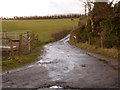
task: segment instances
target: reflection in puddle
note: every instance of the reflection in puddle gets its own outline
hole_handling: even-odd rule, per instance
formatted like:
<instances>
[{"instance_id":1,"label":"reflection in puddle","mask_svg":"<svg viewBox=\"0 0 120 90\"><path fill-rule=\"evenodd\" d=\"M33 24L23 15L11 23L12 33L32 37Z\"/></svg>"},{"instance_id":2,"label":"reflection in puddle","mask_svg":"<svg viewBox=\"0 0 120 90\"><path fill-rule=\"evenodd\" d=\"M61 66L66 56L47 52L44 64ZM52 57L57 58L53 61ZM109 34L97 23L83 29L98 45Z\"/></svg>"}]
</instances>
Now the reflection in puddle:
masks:
<instances>
[{"instance_id":1,"label":"reflection in puddle","mask_svg":"<svg viewBox=\"0 0 120 90\"><path fill-rule=\"evenodd\" d=\"M59 86L50 86L52 87L48 87L51 88L63 88Z\"/></svg>"},{"instance_id":2,"label":"reflection in puddle","mask_svg":"<svg viewBox=\"0 0 120 90\"><path fill-rule=\"evenodd\" d=\"M40 64L47 64L54 63L53 60L46 60L48 61L43 60L45 61L41 60L37 63Z\"/></svg>"}]
</instances>

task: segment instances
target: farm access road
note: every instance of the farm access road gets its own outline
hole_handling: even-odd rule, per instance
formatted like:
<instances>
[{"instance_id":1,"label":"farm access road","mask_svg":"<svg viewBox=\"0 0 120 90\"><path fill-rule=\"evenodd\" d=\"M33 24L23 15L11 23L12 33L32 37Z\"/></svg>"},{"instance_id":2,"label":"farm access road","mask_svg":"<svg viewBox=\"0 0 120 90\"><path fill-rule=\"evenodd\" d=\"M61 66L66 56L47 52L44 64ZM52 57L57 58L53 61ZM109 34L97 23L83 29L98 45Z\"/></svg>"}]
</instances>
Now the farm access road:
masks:
<instances>
[{"instance_id":1,"label":"farm access road","mask_svg":"<svg viewBox=\"0 0 120 90\"><path fill-rule=\"evenodd\" d=\"M3 72L1 76L2 76L2 82L3 88L48 88L52 87L65 88L117 88L118 86L118 71L116 68L118 65L117 60L113 60L100 55L90 53L80 49L76 47L71 45L67 42L69 38L69 36L68 36L61 40L56 42L50 43L44 46L44 52L42 56L38 57L40 59L37 61L27 66L18 69L10 70L12 71Z\"/></svg>"}]
</instances>

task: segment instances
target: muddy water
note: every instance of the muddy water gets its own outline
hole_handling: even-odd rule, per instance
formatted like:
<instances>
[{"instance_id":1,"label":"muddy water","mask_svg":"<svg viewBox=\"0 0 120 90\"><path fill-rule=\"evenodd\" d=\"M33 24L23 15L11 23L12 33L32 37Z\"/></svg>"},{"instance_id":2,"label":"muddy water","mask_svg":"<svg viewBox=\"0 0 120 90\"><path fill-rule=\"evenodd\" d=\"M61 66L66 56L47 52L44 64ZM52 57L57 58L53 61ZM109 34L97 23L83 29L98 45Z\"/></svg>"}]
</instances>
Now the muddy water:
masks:
<instances>
[{"instance_id":1,"label":"muddy water","mask_svg":"<svg viewBox=\"0 0 120 90\"><path fill-rule=\"evenodd\" d=\"M2 76L3 76L3 88L49 88L54 87L67 88L107 88L114 87L114 88L118 87L118 71L113 69L108 65L102 62L98 59L95 57L88 55L87 52L84 51L75 47L76 46L72 46L67 42L69 39L69 34L68 36L61 40L53 43L50 43L44 46L44 52L42 56L38 57L39 59L39 61L28 66L26 66L22 68L13 70L8 72L4 72Z\"/></svg>"}]
</instances>

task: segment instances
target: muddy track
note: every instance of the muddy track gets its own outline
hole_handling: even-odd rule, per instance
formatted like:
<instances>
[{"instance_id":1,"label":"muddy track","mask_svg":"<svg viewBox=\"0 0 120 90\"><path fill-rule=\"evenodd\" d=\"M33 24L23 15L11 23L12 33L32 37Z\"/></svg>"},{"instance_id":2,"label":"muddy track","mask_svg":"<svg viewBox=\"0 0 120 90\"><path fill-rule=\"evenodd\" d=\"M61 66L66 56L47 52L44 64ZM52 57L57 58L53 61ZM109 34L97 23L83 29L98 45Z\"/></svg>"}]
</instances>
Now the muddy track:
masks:
<instances>
[{"instance_id":1,"label":"muddy track","mask_svg":"<svg viewBox=\"0 0 120 90\"><path fill-rule=\"evenodd\" d=\"M3 88L49 88L53 86L58 86L62 88L117 88L118 86L118 70L116 70L112 68L101 60L91 55L90 55L84 51L74 46L71 46L67 41L69 37L68 35L67 37L59 41L52 43L50 43L44 46L44 52L42 56L38 57L39 59L40 60L32 64L19 69L12 70L7 72L3 72L2 79Z\"/></svg>"}]
</instances>

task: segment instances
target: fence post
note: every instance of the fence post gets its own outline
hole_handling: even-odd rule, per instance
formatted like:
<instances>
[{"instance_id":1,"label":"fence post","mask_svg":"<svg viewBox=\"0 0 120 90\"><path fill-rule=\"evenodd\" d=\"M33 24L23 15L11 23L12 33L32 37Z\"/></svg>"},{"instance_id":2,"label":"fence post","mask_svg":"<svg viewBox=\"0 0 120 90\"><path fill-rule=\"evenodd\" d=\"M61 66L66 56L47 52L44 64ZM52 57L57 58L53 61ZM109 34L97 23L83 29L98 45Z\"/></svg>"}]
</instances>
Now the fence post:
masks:
<instances>
[{"instance_id":1,"label":"fence post","mask_svg":"<svg viewBox=\"0 0 120 90\"><path fill-rule=\"evenodd\" d=\"M5 38L7 38L7 31L5 34Z\"/></svg>"},{"instance_id":2,"label":"fence post","mask_svg":"<svg viewBox=\"0 0 120 90\"><path fill-rule=\"evenodd\" d=\"M31 35L31 39L33 40L30 41L34 41L34 33L32 31Z\"/></svg>"},{"instance_id":3,"label":"fence post","mask_svg":"<svg viewBox=\"0 0 120 90\"><path fill-rule=\"evenodd\" d=\"M36 35L36 39L38 42L38 35Z\"/></svg>"},{"instance_id":4,"label":"fence post","mask_svg":"<svg viewBox=\"0 0 120 90\"><path fill-rule=\"evenodd\" d=\"M33 47L34 41L33 43L34 39L34 35L32 31L30 34L30 46L32 50L33 48Z\"/></svg>"},{"instance_id":5,"label":"fence post","mask_svg":"<svg viewBox=\"0 0 120 90\"><path fill-rule=\"evenodd\" d=\"M19 53L22 53L22 35L23 34L19 35Z\"/></svg>"},{"instance_id":6,"label":"fence post","mask_svg":"<svg viewBox=\"0 0 120 90\"><path fill-rule=\"evenodd\" d=\"M103 48L103 36L101 34L101 48Z\"/></svg>"},{"instance_id":7,"label":"fence post","mask_svg":"<svg viewBox=\"0 0 120 90\"><path fill-rule=\"evenodd\" d=\"M28 44L28 50L31 51L31 46L30 42L31 38L30 36L30 32L27 32L27 36Z\"/></svg>"},{"instance_id":8,"label":"fence post","mask_svg":"<svg viewBox=\"0 0 120 90\"><path fill-rule=\"evenodd\" d=\"M3 32L3 34L2 38L5 38L5 32Z\"/></svg>"},{"instance_id":9,"label":"fence post","mask_svg":"<svg viewBox=\"0 0 120 90\"><path fill-rule=\"evenodd\" d=\"M12 61L14 58L14 54L12 41L10 38L10 52L11 50L10 54Z\"/></svg>"}]
</instances>

